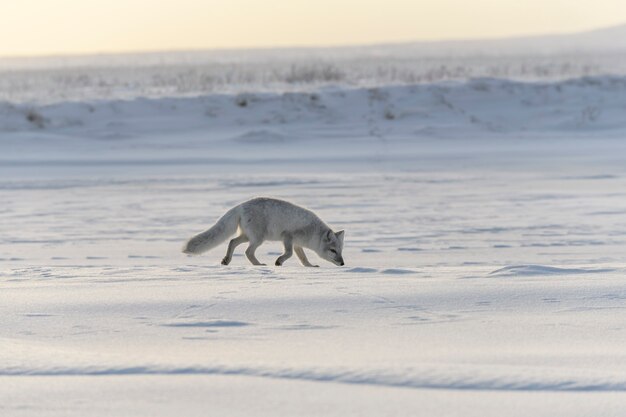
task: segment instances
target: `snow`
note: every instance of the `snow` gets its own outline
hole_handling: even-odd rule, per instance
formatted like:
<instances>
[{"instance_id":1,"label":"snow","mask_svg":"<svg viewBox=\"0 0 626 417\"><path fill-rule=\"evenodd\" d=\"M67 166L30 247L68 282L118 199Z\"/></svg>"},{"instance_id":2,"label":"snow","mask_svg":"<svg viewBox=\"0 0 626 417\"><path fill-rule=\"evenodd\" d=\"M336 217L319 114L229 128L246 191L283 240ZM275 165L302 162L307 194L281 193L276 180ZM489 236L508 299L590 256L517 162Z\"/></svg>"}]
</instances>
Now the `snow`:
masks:
<instances>
[{"instance_id":1,"label":"snow","mask_svg":"<svg viewBox=\"0 0 626 417\"><path fill-rule=\"evenodd\" d=\"M625 79L618 75L558 80L521 81L489 78L373 87L339 85L296 92L273 91L120 98L103 95L96 100L23 102L18 100L0 104L0 370L0 412L6 416L205 415L271 415L618 416L626 405L624 250L626 231ZM194 258L180 253L184 240L208 227L231 206L259 194L283 198L310 208L332 227L346 230L345 267L337 267L309 255L321 268L303 268L294 257L282 267L251 267L239 248L230 266L220 266L226 245ZM279 243L266 243L256 252L259 259L271 265L282 249Z\"/></svg>"},{"instance_id":2,"label":"snow","mask_svg":"<svg viewBox=\"0 0 626 417\"><path fill-rule=\"evenodd\" d=\"M421 85L347 89L336 87L308 93L250 93L233 95L221 94L192 97L121 100L102 100L91 102L66 102L39 105L31 104L0 103L0 133L32 132L94 138L113 142L149 136L150 145L155 146L154 136L183 131L202 136L204 143L212 140L224 145L230 141L261 145L273 142L291 144L308 139L321 140L349 136L351 140L358 140L360 136L381 138L399 136L406 142L415 138L460 138L510 135L516 138L534 136L579 136L602 130L607 135L623 134L626 77L604 76L561 81L527 82L493 79L475 79L463 82L452 82Z\"/></svg>"},{"instance_id":3,"label":"snow","mask_svg":"<svg viewBox=\"0 0 626 417\"><path fill-rule=\"evenodd\" d=\"M532 41L531 46L523 47L526 41L486 41L469 44L463 42L387 45L360 47L304 49L197 51L110 55L18 58L0 58L0 102L32 104L45 104L63 102L87 102L97 100L131 100L138 97L154 98L193 97L197 95L263 93L310 93L325 88L376 88L398 85L406 86L487 78L521 81L562 81L585 77L626 76L625 47L626 25L622 35L610 35L611 40L593 40L597 47L592 51L577 47L588 43L578 38L557 38L558 47L541 38Z\"/></svg>"}]
</instances>

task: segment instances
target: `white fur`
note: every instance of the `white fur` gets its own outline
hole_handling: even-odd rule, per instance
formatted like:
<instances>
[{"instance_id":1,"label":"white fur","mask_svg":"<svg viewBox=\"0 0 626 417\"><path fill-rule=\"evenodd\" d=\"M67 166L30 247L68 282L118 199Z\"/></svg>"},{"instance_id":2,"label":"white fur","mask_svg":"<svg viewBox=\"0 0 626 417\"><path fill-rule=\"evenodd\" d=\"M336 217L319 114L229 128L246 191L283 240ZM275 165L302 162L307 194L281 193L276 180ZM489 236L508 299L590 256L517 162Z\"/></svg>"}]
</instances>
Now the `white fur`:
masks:
<instances>
[{"instance_id":1,"label":"white fur","mask_svg":"<svg viewBox=\"0 0 626 417\"><path fill-rule=\"evenodd\" d=\"M239 235L230 241L226 255L222 260L222 264L226 265L230 263L234 249L241 243L249 242L246 255L250 262L256 265L263 265L255 258L255 250L266 240L284 242L285 252L274 262L278 266L282 265L295 251L302 264L306 266L316 266L309 263L302 248L311 249L324 259L337 265L343 265L342 253L344 238L344 231L335 233L316 215L311 211L283 200L268 198L256 198L238 205L230 210L210 229L191 238L184 247L183 252L190 254L199 254L215 247L234 235L239 230Z\"/></svg>"}]
</instances>

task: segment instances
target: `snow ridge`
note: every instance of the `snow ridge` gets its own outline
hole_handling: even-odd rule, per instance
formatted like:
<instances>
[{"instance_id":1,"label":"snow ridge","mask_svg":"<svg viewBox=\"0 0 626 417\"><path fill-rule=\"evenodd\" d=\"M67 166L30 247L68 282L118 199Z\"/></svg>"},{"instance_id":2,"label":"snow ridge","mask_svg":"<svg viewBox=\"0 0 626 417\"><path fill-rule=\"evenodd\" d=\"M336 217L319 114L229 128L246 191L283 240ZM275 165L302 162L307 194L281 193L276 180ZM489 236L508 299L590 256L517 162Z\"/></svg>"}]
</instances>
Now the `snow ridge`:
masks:
<instances>
[{"instance_id":1,"label":"snow ridge","mask_svg":"<svg viewBox=\"0 0 626 417\"><path fill-rule=\"evenodd\" d=\"M624 375L599 373L594 373L587 370L577 373L575 369L542 368L505 366L473 366L469 365L412 367L404 370L384 370L339 368L331 369L315 368L311 369L222 366L191 366L187 367L139 365L135 366L99 366L38 368L14 367L0 368L0 376L77 376L128 375L192 375L196 374L215 375L235 375L313 381L415 388L472 390L535 391L626 391L626 379Z\"/></svg>"},{"instance_id":2,"label":"snow ridge","mask_svg":"<svg viewBox=\"0 0 626 417\"><path fill-rule=\"evenodd\" d=\"M577 134L623 132L626 127L622 109L626 106L626 77L599 76L578 78L564 81L524 82L486 78L466 81L364 88L328 88L314 92L276 93L214 94L192 97L64 102L49 104L21 104L0 102L0 132L54 132L113 141L125 141L139 136L188 130L214 130L242 127L248 129L226 138L232 142L249 145L286 142L292 139L284 128L296 124L319 128L323 126L360 126L363 134L378 137L400 134L421 137L506 135Z\"/></svg>"}]
</instances>

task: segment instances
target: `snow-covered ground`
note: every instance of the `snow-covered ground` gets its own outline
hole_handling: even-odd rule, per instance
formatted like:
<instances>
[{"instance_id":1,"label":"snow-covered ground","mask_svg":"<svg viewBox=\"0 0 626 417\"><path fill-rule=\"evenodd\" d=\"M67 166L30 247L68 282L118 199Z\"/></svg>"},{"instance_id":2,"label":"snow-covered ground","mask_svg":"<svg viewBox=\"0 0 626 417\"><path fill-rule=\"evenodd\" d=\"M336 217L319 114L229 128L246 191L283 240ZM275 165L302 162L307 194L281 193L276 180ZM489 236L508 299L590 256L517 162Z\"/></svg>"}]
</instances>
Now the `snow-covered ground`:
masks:
<instances>
[{"instance_id":1,"label":"snow-covered ground","mask_svg":"<svg viewBox=\"0 0 626 417\"><path fill-rule=\"evenodd\" d=\"M329 415L520 416L619 416L626 408L626 256L626 78L617 75L566 80L520 81L486 79L375 87L334 86L289 93L281 91L122 99L105 96L90 101L4 102L0 106L0 412L5 416ZM229 267L219 265L225 246L195 258L180 253L184 240L209 226L231 206L259 194L283 198L311 208L333 227L346 230L345 267L302 268L294 257L283 267L249 265L240 248ZM256 254L270 265L280 253L280 244L267 242Z\"/></svg>"},{"instance_id":2,"label":"snow-covered ground","mask_svg":"<svg viewBox=\"0 0 626 417\"><path fill-rule=\"evenodd\" d=\"M496 78L521 81L557 81L583 77L626 76L626 45L621 46L620 40L626 38L626 25L622 33L612 37L613 42L604 42L622 49L584 53L566 50L556 53L496 53L498 49L510 50L505 46L486 45L477 50L463 45L456 46L451 53L445 45L427 44L426 48L409 44L346 48L233 51L200 51L111 55L23 58L0 58L0 102L25 103L52 103L70 101L114 100L118 99L180 97L214 94L234 94L250 92L310 92L323 88L378 88L393 85L413 85L466 80L476 78Z\"/></svg>"}]
</instances>

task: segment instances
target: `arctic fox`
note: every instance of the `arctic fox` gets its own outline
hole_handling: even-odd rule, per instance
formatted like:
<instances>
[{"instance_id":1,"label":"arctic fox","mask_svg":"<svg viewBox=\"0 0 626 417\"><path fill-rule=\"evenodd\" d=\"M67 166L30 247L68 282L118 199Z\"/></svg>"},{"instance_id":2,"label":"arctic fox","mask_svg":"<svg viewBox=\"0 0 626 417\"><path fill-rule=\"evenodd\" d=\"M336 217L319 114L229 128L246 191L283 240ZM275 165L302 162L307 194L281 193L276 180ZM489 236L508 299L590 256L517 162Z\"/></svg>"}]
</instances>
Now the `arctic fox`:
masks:
<instances>
[{"instance_id":1,"label":"arctic fox","mask_svg":"<svg viewBox=\"0 0 626 417\"><path fill-rule=\"evenodd\" d=\"M247 258L253 265L264 265L255 256L256 249L266 240L284 242L284 253L276 260L275 265L280 266L295 252L302 264L308 267L318 267L309 263L303 248L311 249L323 259L340 266L344 265L342 254L344 238L344 231L334 232L316 215L311 211L283 200L268 198L254 198L230 209L210 229L193 237L186 243L183 252L189 254L199 254L217 246L239 231L239 235L230 241L226 254L221 263L226 266L230 263L235 248L242 243L250 242L245 252Z\"/></svg>"}]
</instances>

